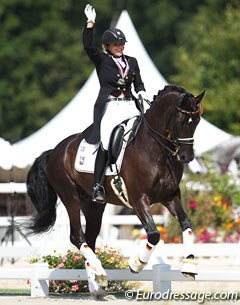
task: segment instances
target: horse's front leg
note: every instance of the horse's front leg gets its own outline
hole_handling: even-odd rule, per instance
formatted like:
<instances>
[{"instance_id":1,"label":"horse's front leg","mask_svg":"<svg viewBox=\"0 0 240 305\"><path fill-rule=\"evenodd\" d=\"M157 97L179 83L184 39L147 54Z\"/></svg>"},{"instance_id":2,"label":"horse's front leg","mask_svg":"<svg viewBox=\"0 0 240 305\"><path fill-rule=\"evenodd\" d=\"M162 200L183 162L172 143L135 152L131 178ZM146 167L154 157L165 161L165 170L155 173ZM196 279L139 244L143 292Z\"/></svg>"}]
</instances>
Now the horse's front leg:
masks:
<instances>
[{"instance_id":1,"label":"horse's front leg","mask_svg":"<svg viewBox=\"0 0 240 305\"><path fill-rule=\"evenodd\" d=\"M140 220L147 234L147 241L145 244L141 244L138 253L130 256L129 261L129 267L132 272L137 273L141 271L148 262L160 238L160 234L155 225L150 209L149 201L147 196L143 195L139 201L135 201L136 203L134 207L134 211Z\"/></svg>"},{"instance_id":2,"label":"horse's front leg","mask_svg":"<svg viewBox=\"0 0 240 305\"><path fill-rule=\"evenodd\" d=\"M194 278L196 277L194 276L198 274L197 267L197 262L194 257L194 250L193 243L194 245L193 239L193 235L191 227L191 222L185 211L184 211L180 197L180 191L174 198L173 200L169 202L165 205L168 209L171 214L178 220L181 226L182 230L182 237L184 248L184 258L180 270L184 275L186 277L190 278Z\"/></svg>"}]
</instances>

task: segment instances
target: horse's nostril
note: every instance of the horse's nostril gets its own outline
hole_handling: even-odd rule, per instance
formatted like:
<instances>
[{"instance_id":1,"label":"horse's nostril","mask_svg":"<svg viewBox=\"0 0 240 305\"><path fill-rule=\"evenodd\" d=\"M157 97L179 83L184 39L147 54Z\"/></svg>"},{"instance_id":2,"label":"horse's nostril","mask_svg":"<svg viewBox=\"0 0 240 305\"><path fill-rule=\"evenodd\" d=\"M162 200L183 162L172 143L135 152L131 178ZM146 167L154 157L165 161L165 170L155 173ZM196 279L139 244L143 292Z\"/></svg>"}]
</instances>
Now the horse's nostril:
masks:
<instances>
[{"instance_id":1,"label":"horse's nostril","mask_svg":"<svg viewBox=\"0 0 240 305\"><path fill-rule=\"evenodd\" d=\"M194 155L192 154L190 155L183 153L181 154L180 155L180 161L183 163L188 163L192 161L194 157Z\"/></svg>"}]
</instances>

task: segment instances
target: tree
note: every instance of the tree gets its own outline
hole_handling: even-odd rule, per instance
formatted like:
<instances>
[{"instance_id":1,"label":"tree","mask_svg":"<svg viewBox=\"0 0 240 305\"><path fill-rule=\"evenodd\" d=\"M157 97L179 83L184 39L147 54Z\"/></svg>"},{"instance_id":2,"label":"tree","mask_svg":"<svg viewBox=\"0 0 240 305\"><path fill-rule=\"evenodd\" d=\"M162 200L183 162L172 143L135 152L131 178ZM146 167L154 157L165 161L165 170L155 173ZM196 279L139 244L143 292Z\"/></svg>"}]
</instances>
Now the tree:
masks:
<instances>
[{"instance_id":1,"label":"tree","mask_svg":"<svg viewBox=\"0 0 240 305\"><path fill-rule=\"evenodd\" d=\"M213 6L204 6L192 19L185 27L182 35L178 43L179 47L175 57L174 63L178 73L170 78L172 82L179 83L183 85L191 91L197 93L202 89L206 89L207 93L205 100L205 117L211 122L221 128L233 134L239 135L240 129L240 108L239 110L240 97L238 93L240 73L239 69L240 63L240 47L239 43L240 39L239 29L240 25L240 6L232 5L226 5L225 10L218 10Z\"/></svg>"},{"instance_id":2,"label":"tree","mask_svg":"<svg viewBox=\"0 0 240 305\"><path fill-rule=\"evenodd\" d=\"M175 73L175 67L173 64L172 59L176 51L177 40L181 32L179 29L183 23L187 23L196 12L200 6L207 2L207 0L193 0L189 1L183 0L163 0L159 1L153 0L144 1L132 0L127 3L127 8L142 40L148 52L151 56L155 64L167 80L171 74Z\"/></svg>"},{"instance_id":3,"label":"tree","mask_svg":"<svg viewBox=\"0 0 240 305\"><path fill-rule=\"evenodd\" d=\"M0 125L1 135L14 141L30 134L41 126L65 105L75 94L89 73L89 67L81 42L81 29L79 19L79 6L76 1L61 0L57 1L42 0L38 1L24 0L20 1L12 0L2 0L0 6L1 25L0 52L1 81L0 86Z\"/></svg>"}]
</instances>

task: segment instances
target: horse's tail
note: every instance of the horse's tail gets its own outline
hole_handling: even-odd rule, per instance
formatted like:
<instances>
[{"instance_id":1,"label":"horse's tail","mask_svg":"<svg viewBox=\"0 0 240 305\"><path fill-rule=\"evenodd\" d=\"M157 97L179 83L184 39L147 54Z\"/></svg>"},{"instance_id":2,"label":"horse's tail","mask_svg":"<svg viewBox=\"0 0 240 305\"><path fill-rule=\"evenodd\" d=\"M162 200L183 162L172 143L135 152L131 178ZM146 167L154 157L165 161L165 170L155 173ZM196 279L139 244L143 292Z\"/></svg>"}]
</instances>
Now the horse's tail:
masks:
<instances>
[{"instance_id":1,"label":"horse's tail","mask_svg":"<svg viewBox=\"0 0 240 305\"><path fill-rule=\"evenodd\" d=\"M32 221L28 228L31 232L36 234L50 230L53 226L56 220L56 210L57 194L49 183L46 173L46 168L50 154L51 154L52 150L49 150L42 153L34 162L27 176L27 191L30 198L35 208L37 213L32 219Z\"/></svg>"}]
</instances>

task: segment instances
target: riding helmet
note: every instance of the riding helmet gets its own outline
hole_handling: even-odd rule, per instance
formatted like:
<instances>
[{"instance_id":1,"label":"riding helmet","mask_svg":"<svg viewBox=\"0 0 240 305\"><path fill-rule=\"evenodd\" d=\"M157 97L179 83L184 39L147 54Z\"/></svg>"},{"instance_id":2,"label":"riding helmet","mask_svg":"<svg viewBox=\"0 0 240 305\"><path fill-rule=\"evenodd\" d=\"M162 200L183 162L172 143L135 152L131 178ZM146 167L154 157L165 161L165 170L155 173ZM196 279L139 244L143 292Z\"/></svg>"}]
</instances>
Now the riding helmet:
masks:
<instances>
[{"instance_id":1,"label":"riding helmet","mask_svg":"<svg viewBox=\"0 0 240 305\"><path fill-rule=\"evenodd\" d=\"M103 33L102 38L102 44L106 45L108 44L119 43L123 43L127 42L126 38L124 34L120 29L114 28L110 28Z\"/></svg>"}]
</instances>

